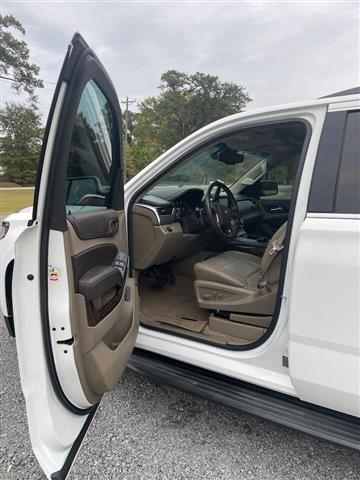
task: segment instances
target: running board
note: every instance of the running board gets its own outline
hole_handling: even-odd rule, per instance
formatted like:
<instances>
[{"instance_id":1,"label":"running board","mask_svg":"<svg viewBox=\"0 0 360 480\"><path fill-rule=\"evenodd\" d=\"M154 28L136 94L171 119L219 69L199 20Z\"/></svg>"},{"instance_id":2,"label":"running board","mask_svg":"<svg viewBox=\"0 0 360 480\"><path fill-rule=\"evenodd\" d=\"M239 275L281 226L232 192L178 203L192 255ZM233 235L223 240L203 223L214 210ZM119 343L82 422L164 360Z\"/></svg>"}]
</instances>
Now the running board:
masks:
<instances>
[{"instance_id":1,"label":"running board","mask_svg":"<svg viewBox=\"0 0 360 480\"><path fill-rule=\"evenodd\" d=\"M187 391L212 401L218 402L223 404L301 431L360 451L360 419L304 402L296 398L260 387L203 369L156 354L141 350L135 349L128 365L132 370L157 382L167 384L176 388Z\"/></svg>"}]
</instances>

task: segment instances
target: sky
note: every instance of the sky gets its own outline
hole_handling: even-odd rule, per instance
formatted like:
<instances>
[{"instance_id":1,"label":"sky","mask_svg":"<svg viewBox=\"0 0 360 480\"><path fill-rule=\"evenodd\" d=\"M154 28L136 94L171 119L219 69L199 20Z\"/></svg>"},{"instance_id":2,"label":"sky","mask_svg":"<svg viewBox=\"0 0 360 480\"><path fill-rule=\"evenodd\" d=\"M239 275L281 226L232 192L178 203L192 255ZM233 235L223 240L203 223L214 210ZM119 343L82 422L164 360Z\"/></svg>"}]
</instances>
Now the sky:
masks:
<instances>
[{"instance_id":1,"label":"sky","mask_svg":"<svg viewBox=\"0 0 360 480\"><path fill-rule=\"evenodd\" d=\"M322 2L310 1L275 2L241 1L105 1L32 1L0 0L1 15L12 14L24 25L32 61L41 66L41 77L45 82L45 88L37 91L42 115L46 117L67 45L75 32L79 31L101 60L113 81L121 101L126 97L139 101L158 92L161 74L170 69L193 73L198 71L218 76L221 80L234 82L245 87L253 100L247 108L258 108L310 99L359 85L359 20L359 1ZM11 91L9 82L2 81L0 93L1 105L8 101L22 100Z\"/></svg>"}]
</instances>

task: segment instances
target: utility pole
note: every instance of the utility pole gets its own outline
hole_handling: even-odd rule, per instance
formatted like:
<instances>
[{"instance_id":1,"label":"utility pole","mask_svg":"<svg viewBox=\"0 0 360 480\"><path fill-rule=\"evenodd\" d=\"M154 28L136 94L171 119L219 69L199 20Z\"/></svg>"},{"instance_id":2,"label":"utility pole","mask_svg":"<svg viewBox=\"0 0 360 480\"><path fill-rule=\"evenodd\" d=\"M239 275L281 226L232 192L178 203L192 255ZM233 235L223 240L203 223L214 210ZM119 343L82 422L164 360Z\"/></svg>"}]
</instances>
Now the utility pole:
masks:
<instances>
[{"instance_id":1,"label":"utility pole","mask_svg":"<svg viewBox=\"0 0 360 480\"><path fill-rule=\"evenodd\" d=\"M120 102L121 104L125 104L125 117L124 121L125 125L124 146L123 150L124 154L124 163L123 161L124 169L124 182L126 182L126 160L128 141L128 135L129 115L129 105L136 103L136 99L131 99L130 100L128 96L126 96L125 100Z\"/></svg>"}]
</instances>

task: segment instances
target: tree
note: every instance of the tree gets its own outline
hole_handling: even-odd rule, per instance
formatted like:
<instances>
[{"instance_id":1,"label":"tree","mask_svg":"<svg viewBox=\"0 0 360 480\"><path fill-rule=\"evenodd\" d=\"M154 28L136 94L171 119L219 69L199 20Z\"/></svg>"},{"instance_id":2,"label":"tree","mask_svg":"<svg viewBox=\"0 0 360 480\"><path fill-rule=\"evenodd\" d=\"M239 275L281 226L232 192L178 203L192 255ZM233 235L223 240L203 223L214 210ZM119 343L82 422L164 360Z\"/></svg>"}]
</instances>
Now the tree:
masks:
<instances>
[{"instance_id":1,"label":"tree","mask_svg":"<svg viewBox=\"0 0 360 480\"><path fill-rule=\"evenodd\" d=\"M29 96L32 103L36 105L37 98L35 94L35 88L43 87L43 82L38 78L40 69L37 65L29 61L29 49L25 40L19 40L13 35L9 29L13 29L25 35L25 30L21 23L12 15L8 15L4 16L0 15L0 75L6 76L13 79L12 87L16 93L26 92Z\"/></svg>"},{"instance_id":2,"label":"tree","mask_svg":"<svg viewBox=\"0 0 360 480\"><path fill-rule=\"evenodd\" d=\"M1 166L4 172L3 179L23 185L33 184L35 180L37 165L41 147L43 132L41 117L36 108L30 105L23 105L12 103L6 105L0 112L0 146Z\"/></svg>"},{"instance_id":3,"label":"tree","mask_svg":"<svg viewBox=\"0 0 360 480\"><path fill-rule=\"evenodd\" d=\"M161 153L200 128L209 123L229 115L243 111L247 103L251 100L244 87L228 82L221 81L215 76L198 72L192 75L174 70L169 70L161 76L160 91L159 95L147 98L139 106L139 113L135 116L136 124L134 130L134 136L137 143L145 148L149 144L153 146L152 150Z\"/></svg>"},{"instance_id":4,"label":"tree","mask_svg":"<svg viewBox=\"0 0 360 480\"><path fill-rule=\"evenodd\" d=\"M35 88L43 87L43 83L39 76L40 68L29 60L30 53L26 41L17 39L12 31L25 35L25 30L21 23L12 15L0 16L0 75L13 79L12 88L16 93L26 92L29 96L30 102L24 105L10 103L0 110L0 147L2 178L24 185L33 184L36 174L36 168L41 146L43 129L40 115L37 109L37 98L35 94Z\"/></svg>"},{"instance_id":5,"label":"tree","mask_svg":"<svg viewBox=\"0 0 360 480\"><path fill-rule=\"evenodd\" d=\"M217 76L197 72L192 75L174 70L170 70L161 75L160 92L157 96L152 96L147 98L139 104L139 111L131 116L131 143L126 152L127 174L129 179L159 155L184 138L207 124L226 116L243 111L247 103L251 100L245 88L230 82L221 82Z\"/></svg>"}]
</instances>

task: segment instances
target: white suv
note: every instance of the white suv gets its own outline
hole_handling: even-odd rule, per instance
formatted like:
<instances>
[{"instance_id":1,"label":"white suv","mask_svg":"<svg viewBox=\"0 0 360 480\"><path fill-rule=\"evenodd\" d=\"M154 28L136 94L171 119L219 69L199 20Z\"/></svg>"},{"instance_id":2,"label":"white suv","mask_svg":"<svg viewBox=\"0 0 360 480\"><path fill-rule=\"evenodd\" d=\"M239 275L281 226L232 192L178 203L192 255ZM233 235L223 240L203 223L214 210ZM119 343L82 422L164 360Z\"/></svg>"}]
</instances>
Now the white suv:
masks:
<instances>
[{"instance_id":1,"label":"white suv","mask_svg":"<svg viewBox=\"0 0 360 480\"><path fill-rule=\"evenodd\" d=\"M94 53L77 33L71 43L58 82L45 133L31 218L22 217L22 226L14 226L21 213L6 220L7 235L2 239L2 307L10 326L13 316L21 377L33 450L48 478L65 478L103 394L113 389L127 366L153 378L359 450L360 360L359 269L360 265L359 122L359 88L310 102L252 111L224 118L196 132L165 153L123 186L120 108L112 83ZM16 236L15 257L10 253Z\"/></svg>"}]
</instances>

